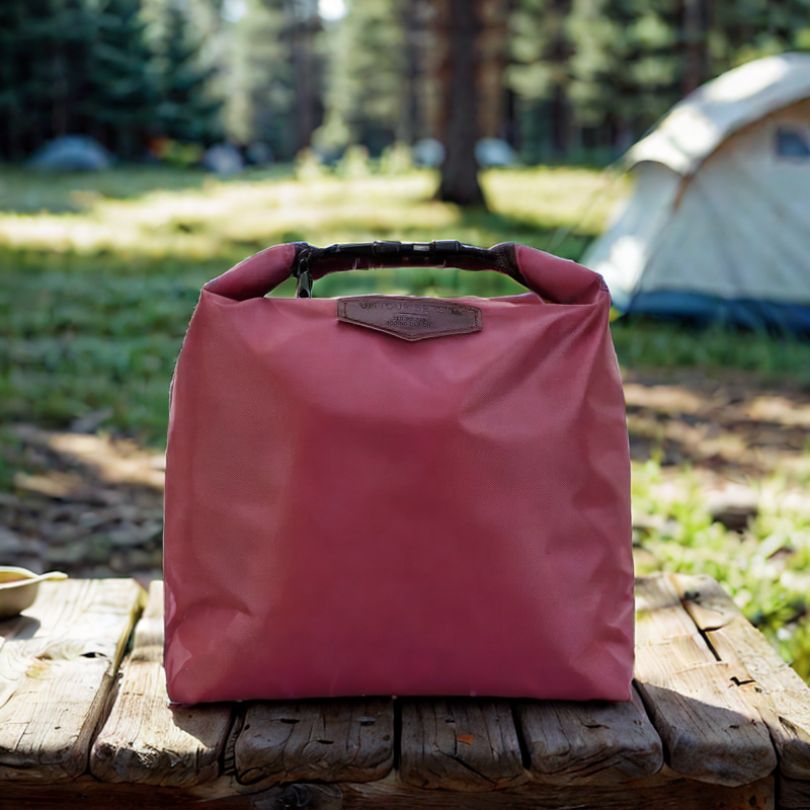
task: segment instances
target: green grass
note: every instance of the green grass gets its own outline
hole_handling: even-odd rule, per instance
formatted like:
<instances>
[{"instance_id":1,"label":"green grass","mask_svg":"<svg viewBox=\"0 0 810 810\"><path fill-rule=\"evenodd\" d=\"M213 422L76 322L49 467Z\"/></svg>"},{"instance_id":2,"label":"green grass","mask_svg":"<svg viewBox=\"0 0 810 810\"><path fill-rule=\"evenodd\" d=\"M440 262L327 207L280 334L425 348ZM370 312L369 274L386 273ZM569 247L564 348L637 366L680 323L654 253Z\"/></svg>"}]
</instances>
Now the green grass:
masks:
<instances>
[{"instance_id":1,"label":"green grass","mask_svg":"<svg viewBox=\"0 0 810 810\"><path fill-rule=\"evenodd\" d=\"M192 170L120 169L97 175L52 178L10 169L0 173L0 423L27 422L60 429L90 415L102 431L127 434L150 446L161 447L165 437L168 382L201 283L269 243L303 240L322 245L340 241L457 239L479 245L518 240L577 260L629 187L624 179L586 169L548 168L491 171L484 176L491 212L467 212L429 198L436 179L430 172L342 177L308 171L298 178L291 167L221 181ZM768 471L747 482L768 495L758 518L742 535L727 531L708 517L699 470L666 467L654 461L634 464L634 505L637 513L660 521L660 530L636 538L643 555L641 567L706 572L716 576L805 676L810 676L810 632L806 618L810 548L810 518L799 510L782 506L781 494L810 483L807 447L796 469ZM707 375L741 374L751 382L810 387L810 344L762 335L711 329L698 332L674 325L627 323L621 319L612 326L618 353L625 370L695 369ZM498 294L515 288L509 280L496 274L441 270L407 270L335 275L316 283L316 294L334 295L349 291L408 291L418 294ZM0 452L0 487L13 486L15 466ZM661 494L662 481L669 487L666 499ZM289 283L278 294L292 293Z\"/></svg>"},{"instance_id":2,"label":"green grass","mask_svg":"<svg viewBox=\"0 0 810 810\"><path fill-rule=\"evenodd\" d=\"M753 483L759 496L760 512L743 534L727 530L709 516L702 488L703 480L688 469L681 469L675 478L666 475L655 458L635 465L633 472L633 511L651 528L635 531L635 543L642 551L637 560L637 572L646 573L660 569L713 576L725 585L749 619L763 631L784 656L806 679L810 681L810 624L807 619L810 584L810 512L788 496L790 489L780 475L769 476ZM810 483L810 477L805 471L803 487ZM673 493L673 479L677 486Z\"/></svg>"}]
</instances>

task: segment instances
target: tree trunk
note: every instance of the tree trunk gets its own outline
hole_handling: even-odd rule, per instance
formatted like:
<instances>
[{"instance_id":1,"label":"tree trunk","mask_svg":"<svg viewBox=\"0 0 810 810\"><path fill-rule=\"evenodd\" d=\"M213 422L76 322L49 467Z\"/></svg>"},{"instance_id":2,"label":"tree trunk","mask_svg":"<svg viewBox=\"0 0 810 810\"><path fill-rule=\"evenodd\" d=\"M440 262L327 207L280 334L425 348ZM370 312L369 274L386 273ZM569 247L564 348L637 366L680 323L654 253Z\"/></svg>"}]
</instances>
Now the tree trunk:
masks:
<instances>
[{"instance_id":1,"label":"tree trunk","mask_svg":"<svg viewBox=\"0 0 810 810\"><path fill-rule=\"evenodd\" d=\"M411 145L424 135L424 119L421 95L421 84L423 80L421 44L422 33L419 4L421 0L404 0L401 9L401 22L405 38L404 49L404 102L398 126L397 138Z\"/></svg>"},{"instance_id":2,"label":"tree trunk","mask_svg":"<svg viewBox=\"0 0 810 810\"><path fill-rule=\"evenodd\" d=\"M465 206L485 206L485 200L479 183L475 147L478 135L478 52L480 29L480 0L444 0L440 36L446 55L440 78L441 94L441 113L444 124L442 133L446 151L441 171L441 180L437 195L439 199Z\"/></svg>"},{"instance_id":3,"label":"tree trunk","mask_svg":"<svg viewBox=\"0 0 810 810\"><path fill-rule=\"evenodd\" d=\"M572 52L566 37L565 22L571 12L571 0L554 0L550 8L554 19L553 33L548 56L555 75L549 109L551 119L550 126L552 154L557 160L567 157L570 147L571 129L570 124L567 71Z\"/></svg>"},{"instance_id":4,"label":"tree trunk","mask_svg":"<svg viewBox=\"0 0 810 810\"><path fill-rule=\"evenodd\" d=\"M568 123L568 107L566 94L561 86L555 85L549 107L551 122L551 144L553 156L558 159L564 159L568 153L570 135Z\"/></svg>"},{"instance_id":5,"label":"tree trunk","mask_svg":"<svg viewBox=\"0 0 810 810\"><path fill-rule=\"evenodd\" d=\"M293 151L296 153L310 145L311 137L316 126L318 98L317 89L316 62L313 43L318 19L317 4L310 1L292 0L288 5L287 13L291 20L290 48L293 74L293 85L295 89L294 110L295 132Z\"/></svg>"},{"instance_id":6,"label":"tree trunk","mask_svg":"<svg viewBox=\"0 0 810 810\"><path fill-rule=\"evenodd\" d=\"M707 79L707 63L706 42L708 22L706 5L703 0L684 0L683 6L684 64L683 80L681 91L684 96L698 87Z\"/></svg>"}]
</instances>

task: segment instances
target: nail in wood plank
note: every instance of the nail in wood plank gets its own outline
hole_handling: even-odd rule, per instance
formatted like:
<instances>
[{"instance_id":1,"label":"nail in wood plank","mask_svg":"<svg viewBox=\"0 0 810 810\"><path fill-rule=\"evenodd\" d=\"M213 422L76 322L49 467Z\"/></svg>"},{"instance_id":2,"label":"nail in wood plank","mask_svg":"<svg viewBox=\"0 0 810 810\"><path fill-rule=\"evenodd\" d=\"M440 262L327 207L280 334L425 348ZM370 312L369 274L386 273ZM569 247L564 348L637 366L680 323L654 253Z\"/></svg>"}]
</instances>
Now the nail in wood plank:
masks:
<instances>
[{"instance_id":1,"label":"nail in wood plank","mask_svg":"<svg viewBox=\"0 0 810 810\"><path fill-rule=\"evenodd\" d=\"M650 776L659 771L663 763L662 742L648 718L638 693L634 689L632 700L627 702L519 701L516 713L531 760L531 771L545 782L557 784L611 784Z\"/></svg>"},{"instance_id":2,"label":"nail in wood plank","mask_svg":"<svg viewBox=\"0 0 810 810\"><path fill-rule=\"evenodd\" d=\"M110 713L91 750L90 770L97 779L110 782L128 782L155 785L190 786L214 779L219 773L218 763L232 719L232 707L227 704L208 704L192 707L171 707L168 702L163 664L163 582L155 581L150 584L148 603L143 616L136 626L132 651L123 662L118 688Z\"/></svg>"},{"instance_id":3,"label":"nail in wood plank","mask_svg":"<svg viewBox=\"0 0 810 810\"><path fill-rule=\"evenodd\" d=\"M721 659L744 668L753 680L740 684L740 691L759 712L769 729L779 757L781 773L790 778L810 780L810 689L801 678L781 657L768 641L744 616L727 593L711 577L677 575L674 580L685 607Z\"/></svg>"},{"instance_id":4,"label":"nail in wood plank","mask_svg":"<svg viewBox=\"0 0 810 810\"><path fill-rule=\"evenodd\" d=\"M528 776L523 766L519 740L510 705L505 699L437 698L427 699L405 699L402 706L401 750L399 773L403 782L422 788L442 788L469 791L489 790L522 784L527 781Z\"/></svg>"},{"instance_id":5,"label":"nail in wood plank","mask_svg":"<svg viewBox=\"0 0 810 810\"><path fill-rule=\"evenodd\" d=\"M101 718L122 653L141 605L143 591L134 580L124 579L71 580L41 583L36 603L18 618L0 623L0 634L5 638L0 653L0 779L55 782L74 778L86 770L92 733Z\"/></svg>"},{"instance_id":6,"label":"nail in wood plank","mask_svg":"<svg viewBox=\"0 0 810 810\"><path fill-rule=\"evenodd\" d=\"M668 764L679 773L697 780L728 785L742 785L767 776L776 768L776 754L767 729L758 713L740 693L737 681L748 676L739 667L717 660L692 619L684 610L674 586L665 574L637 580L636 675L638 686L648 712L664 744Z\"/></svg>"},{"instance_id":7,"label":"nail in wood plank","mask_svg":"<svg viewBox=\"0 0 810 810\"><path fill-rule=\"evenodd\" d=\"M287 702L277 701L250 704L245 713L244 722L234 744L234 767L239 781L248 784L268 779L274 781L322 780L327 782L372 780L381 778L393 768L394 752L394 717L393 700L385 698L359 698Z\"/></svg>"}]
</instances>

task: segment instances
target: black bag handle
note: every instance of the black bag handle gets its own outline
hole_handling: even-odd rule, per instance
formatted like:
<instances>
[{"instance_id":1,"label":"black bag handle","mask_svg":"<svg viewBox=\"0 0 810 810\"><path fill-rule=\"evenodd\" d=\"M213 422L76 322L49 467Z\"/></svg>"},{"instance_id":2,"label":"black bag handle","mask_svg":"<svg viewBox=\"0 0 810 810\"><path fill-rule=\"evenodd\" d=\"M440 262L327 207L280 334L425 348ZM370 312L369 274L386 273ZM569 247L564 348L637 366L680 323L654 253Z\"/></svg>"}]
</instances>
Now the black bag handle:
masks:
<instances>
[{"instance_id":1,"label":"black bag handle","mask_svg":"<svg viewBox=\"0 0 810 810\"><path fill-rule=\"evenodd\" d=\"M419 266L446 266L472 270L495 270L506 274L525 286L529 286L517 266L514 243L502 243L489 248L485 248L464 244L454 240L439 240L431 242L412 242L380 241L364 243L341 243L322 248L316 247L304 242L298 243L291 273L297 278L296 297L303 298L311 297L313 280L333 272L384 267Z\"/></svg>"}]
</instances>

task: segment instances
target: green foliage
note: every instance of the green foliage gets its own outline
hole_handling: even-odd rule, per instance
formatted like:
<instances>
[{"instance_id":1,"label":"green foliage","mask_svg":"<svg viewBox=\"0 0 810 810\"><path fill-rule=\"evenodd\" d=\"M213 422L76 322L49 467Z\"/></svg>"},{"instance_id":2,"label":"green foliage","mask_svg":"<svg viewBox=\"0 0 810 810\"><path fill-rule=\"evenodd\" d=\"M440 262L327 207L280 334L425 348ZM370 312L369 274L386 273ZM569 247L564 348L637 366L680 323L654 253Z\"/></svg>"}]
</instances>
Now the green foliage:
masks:
<instances>
[{"instance_id":1,"label":"green foliage","mask_svg":"<svg viewBox=\"0 0 810 810\"><path fill-rule=\"evenodd\" d=\"M140 157L147 137L155 133L160 124L156 106L159 95L158 76L153 69L150 52L146 43L146 25L141 15L139 0L89 0L85 10L91 11L95 34L87 55L88 92L82 96L80 103L96 136L105 143L118 155L124 158Z\"/></svg>"},{"instance_id":2,"label":"green foliage","mask_svg":"<svg viewBox=\"0 0 810 810\"><path fill-rule=\"evenodd\" d=\"M161 134L180 140L206 141L218 135L218 103L209 99L208 88L215 68L199 66L199 36L191 33L196 16L189 13L190 4L174 0L11 0L0 4L0 158L23 159L53 136L81 133L92 135L125 160L142 158L150 138Z\"/></svg>"},{"instance_id":3,"label":"green foliage","mask_svg":"<svg viewBox=\"0 0 810 810\"><path fill-rule=\"evenodd\" d=\"M290 154L293 149L289 124L293 114L293 101L294 91L288 46L285 40L286 19L283 0L247 0L244 14L236 23L233 34L233 91L229 98L227 111L229 132L235 140L244 143L260 140L269 143L277 154Z\"/></svg>"},{"instance_id":4,"label":"green foliage","mask_svg":"<svg viewBox=\"0 0 810 810\"><path fill-rule=\"evenodd\" d=\"M352 145L345 152L336 166L336 172L338 176L346 178L360 178L365 177L370 173L369 156L368 150L364 146L358 145Z\"/></svg>"},{"instance_id":5,"label":"green foliage","mask_svg":"<svg viewBox=\"0 0 810 810\"><path fill-rule=\"evenodd\" d=\"M322 178L327 172L326 168L315 150L311 148L305 148L297 154L294 166L295 175L299 180L307 181Z\"/></svg>"},{"instance_id":6,"label":"green foliage","mask_svg":"<svg viewBox=\"0 0 810 810\"><path fill-rule=\"evenodd\" d=\"M232 27L228 43L229 51L224 60L229 72L226 114L228 133L232 140L245 144L258 141L269 145L276 158L291 159L303 148L307 147L318 117L322 100L321 34L316 0L246 0L243 14Z\"/></svg>"},{"instance_id":7,"label":"green foliage","mask_svg":"<svg viewBox=\"0 0 810 810\"><path fill-rule=\"evenodd\" d=\"M574 0L569 29L578 46L571 60L572 79L571 96L579 121L588 126L606 126L617 136L630 137L639 135L680 98L684 90L682 85L685 57L681 42L680 3L675 0L658 0L648 3L639 3L634 0Z\"/></svg>"},{"instance_id":8,"label":"green foliage","mask_svg":"<svg viewBox=\"0 0 810 810\"><path fill-rule=\"evenodd\" d=\"M719 326L700 330L676 323L668 324L657 322L631 322L619 317L612 325L614 341L621 362L628 367L652 369L659 368L682 368L695 366L708 370L736 369L755 373L766 379L780 379L790 377L804 384L810 385L810 349L807 342L787 335L777 338L754 332L742 331L735 333Z\"/></svg>"},{"instance_id":9,"label":"green foliage","mask_svg":"<svg viewBox=\"0 0 810 810\"><path fill-rule=\"evenodd\" d=\"M63 2L54 8L47 2L11 2L0 5L0 110L4 122L0 151L8 157L21 158L47 137L69 130L80 121L77 102L81 91L82 77L88 74L88 48L94 38L95 21L82 3Z\"/></svg>"},{"instance_id":10,"label":"green foliage","mask_svg":"<svg viewBox=\"0 0 810 810\"><path fill-rule=\"evenodd\" d=\"M762 56L792 50L807 50L810 45L810 1L798 0L736 2L699 0L691 6L697 13L690 16L682 0L572 0L568 3L551 0L516 0L512 17L510 85L519 98L524 151L529 157L540 156L554 134L550 129L561 107L574 118L566 151L569 155L576 147L574 131L585 144L626 146L652 126L683 95L705 81L737 65Z\"/></svg>"},{"instance_id":11,"label":"green foliage","mask_svg":"<svg viewBox=\"0 0 810 810\"><path fill-rule=\"evenodd\" d=\"M148 30L151 58L142 60L147 67L153 65L156 78L157 104L155 110L158 134L177 141L204 143L211 142L221 136L219 117L221 101L212 97L210 86L217 69L213 66L202 66L198 55L201 48L200 37L192 29L186 3L176 0L147 0L149 26Z\"/></svg>"},{"instance_id":12,"label":"green foliage","mask_svg":"<svg viewBox=\"0 0 810 810\"><path fill-rule=\"evenodd\" d=\"M780 0L776 3L763 0L752 0L742 3L731 0L716 0L712 7L714 23L709 32L708 45L711 69L717 73L728 65L738 65L753 59L790 50L810 50L810 2L806 0Z\"/></svg>"},{"instance_id":13,"label":"green foliage","mask_svg":"<svg viewBox=\"0 0 810 810\"><path fill-rule=\"evenodd\" d=\"M408 145L402 142L396 142L384 150L380 157L379 165L382 172L393 175L399 175L407 172L413 169L411 151Z\"/></svg>"},{"instance_id":14,"label":"green foliage","mask_svg":"<svg viewBox=\"0 0 810 810\"><path fill-rule=\"evenodd\" d=\"M568 63L576 46L567 23L571 6L570 0L523 0L517 2L509 20L511 63L507 71L507 83L517 96L519 123L523 138L522 149L524 158L533 163L564 152L568 148L567 113L570 78Z\"/></svg>"},{"instance_id":15,"label":"green foliage","mask_svg":"<svg viewBox=\"0 0 810 810\"><path fill-rule=\"evenodd\" d=\"M243 145L261 141L277 159L292 160L299 150L313 145L331 163L350 145L364 146L374 158L398 140L407 143L442 132L443 113L436 100L448 30L436 5L426 0L347 0L345 16L335 21L321 21L317 0L6 0L0 4L0 159L20 161L56 134L91 134L124 159L139 159L157 136L183 143L205 144L224 137ZM693 0L511 0L505 20L489 13L480 45L486 75L468 91L482 94L488 136L505 135L529 162L581 159L608 161L640 135L689 90L734 66L767 54L810 49L810 0Z\"/></svg>"},{"instance_id":16,"label":"green foliage","mask_svg":"<svg viewBox=\"0 0 810 810\"><path fill-rule=\"evenodd\" d=\"M327 92L327 117L322 130L316 135L319 147L328 152L341 150L350 144L364 144L375 155L393 142L399 133L403 112L404 53L403 8L406 0L348 0L346 16L338 24L329 42L331 69L329 73Z\"/></svg>"}]
</instances>

